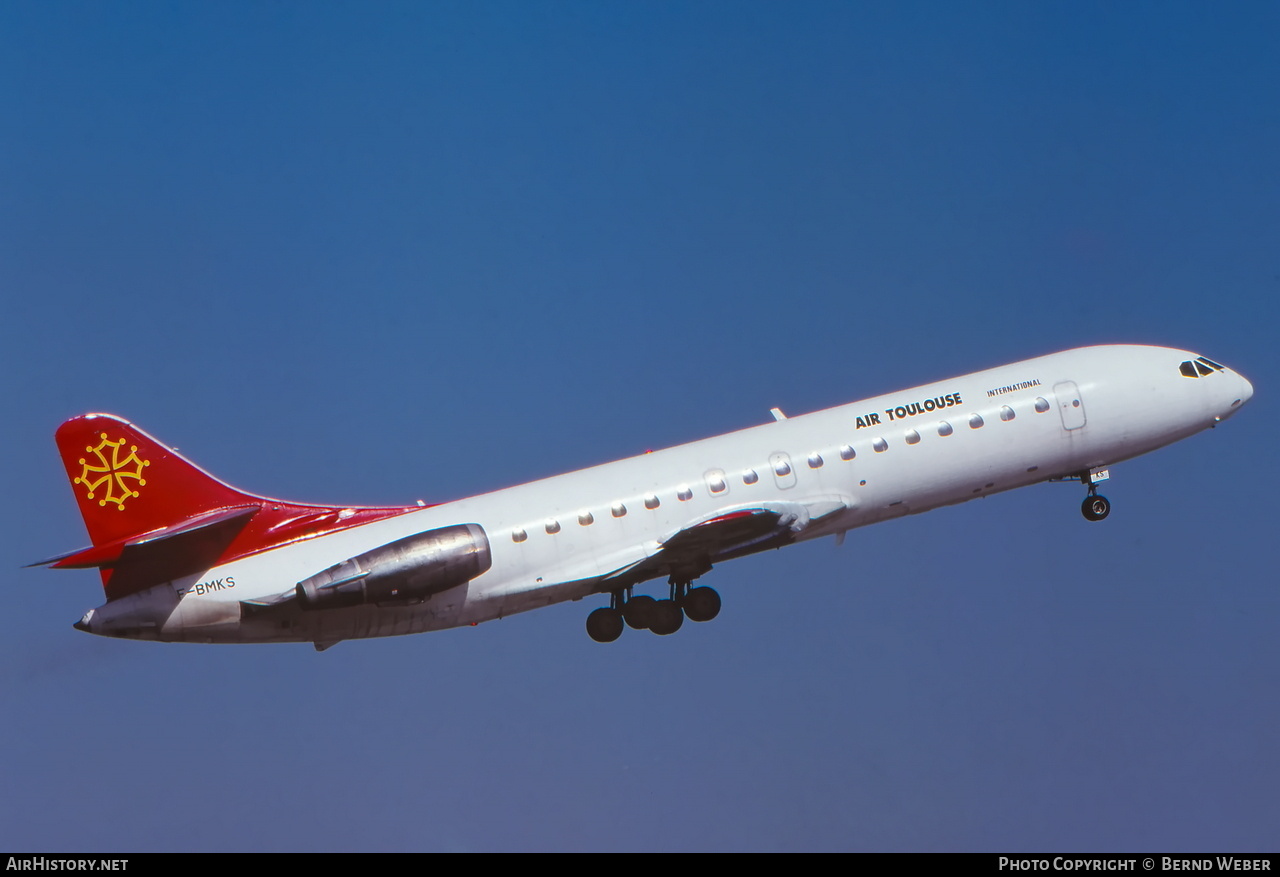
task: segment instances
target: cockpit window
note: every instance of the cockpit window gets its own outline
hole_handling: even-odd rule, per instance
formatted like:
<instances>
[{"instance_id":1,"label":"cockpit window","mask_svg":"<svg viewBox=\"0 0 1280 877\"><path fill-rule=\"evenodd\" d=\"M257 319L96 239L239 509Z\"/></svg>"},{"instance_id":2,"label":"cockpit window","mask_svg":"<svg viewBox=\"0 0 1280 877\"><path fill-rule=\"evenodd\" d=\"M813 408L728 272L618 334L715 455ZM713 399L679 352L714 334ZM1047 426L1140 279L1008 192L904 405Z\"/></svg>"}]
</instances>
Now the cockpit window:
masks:
<instances>
[{"instance_id":1,"label":"cockpit window","mask_svg":"<svg viewBox=\"0 0 1280 877\"><path fill-rule=\"evenodd\" d=\"M1183 376L1194 378L1211 375L1215 371L1225 371L1225 367L1203 356L1198 356L1195 361L1184 361L1178 369Z\"/></svg>"}]
</instances>

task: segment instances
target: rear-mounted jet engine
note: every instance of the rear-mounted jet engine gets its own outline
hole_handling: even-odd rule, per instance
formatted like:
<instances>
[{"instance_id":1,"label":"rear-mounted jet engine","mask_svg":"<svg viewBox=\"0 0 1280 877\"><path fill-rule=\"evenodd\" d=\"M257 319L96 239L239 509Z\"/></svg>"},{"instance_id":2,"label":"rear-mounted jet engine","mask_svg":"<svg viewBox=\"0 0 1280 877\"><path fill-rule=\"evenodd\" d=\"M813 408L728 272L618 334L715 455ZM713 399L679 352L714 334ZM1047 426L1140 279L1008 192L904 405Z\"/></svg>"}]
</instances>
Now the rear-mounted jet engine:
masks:
<instances>
[{"instance_id":1,"label":"rear-mounted jet engine","mask_svg":"<svg viewBox=\"0 0 1280 877\"><path fill-rule=\"evenodd\" d=\"M474 579L491 567L491 551L484 531L478 524L464 524L432 530L397 540L337 564L297 584L296 592L303 609L343 608L365 604L401 604L421 601L433 595Z\"/></svg>"}]
</instances>

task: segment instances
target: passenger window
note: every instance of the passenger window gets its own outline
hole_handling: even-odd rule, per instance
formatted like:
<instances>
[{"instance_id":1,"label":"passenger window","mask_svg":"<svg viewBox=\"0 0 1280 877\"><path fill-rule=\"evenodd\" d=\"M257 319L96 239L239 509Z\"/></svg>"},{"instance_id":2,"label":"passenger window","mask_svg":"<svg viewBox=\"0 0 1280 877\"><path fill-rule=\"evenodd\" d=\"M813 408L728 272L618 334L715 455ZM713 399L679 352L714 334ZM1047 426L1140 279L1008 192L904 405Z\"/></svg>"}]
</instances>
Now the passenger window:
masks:
<instances>
[{"instance_id":1,"label":"passenger window","mask_svg":"<svg viewBox=\"0 0 1280 877\"><path fill-rule=\"evenodd\" d=\"M723 492L727 489L727 483L725 482L723 470L712 470L706 473L705 477L708 488L714 495Z\"/></svg>"},{"instance_id":2,"label":"passenger window","mask_svg":"<svg viewBox=\"0 0 1280 877\"><path fill-rule=\"evenodd\" d=\"M876 438L873 442L873 448L878 454L888 450L888 444L886 440L882 438Z\"/></svg>"},{"instance_id":3,"label":"passenger window","mask_svg":"<svg viewBox=\"0 0 1280 877\"><path fill-rule=\"evenodd\" d=\"M937 430L939 435L944 437L953 434L953 427L947 421L943 421L938 424L938 428Z\"/></svg>"},{"instance_id":4,"label":"passenger window","mask_svg":"<svg viewBox=\"0 0 1280 877\"><path fill-rule=\"evenodd\" d=\"M1015 412L1011 407L1006 405L1000 409L1000 419L1006 422L1014 420L1016 416Z\"/></svg>"},{"instance_id":5,"label":"passenger window","mask_svg":"<svg viewBox=\"0 0 1280 877\"><path fill-rule=\"evenodd\" d=\"M677 491L677 498L681 501L688 501L692 499L692 489L687 485L680 485Z\"/></svg>"},{"instance_id":6,"label":"passenger window","mask_svg":"<svg viewBox=\"0 0 1280 877\"><path fill-rule=\"evenodd\" d=\"M969 426L973 429L980 429L984 424L984 420L979 414L973 414L969 419Z\"/></svg>"},{"instance_id":7,"label":"passenger window","mask_svg":"<svg viewBox=\"0 0 1280 877\"><path fill-rule=\"evenodd\" d=\"M557 534L560 530L560 525L558 521L554 520L547 520L545 524L545 531L549 534Z\"/></svg>"},{"instance_id":8,"label":"passenger window","mask_svg":"<svg viewBox=\"0 0 1280 877\"><path fill-rule=\"evenodd\" d=\"M627 510L624 504L620 502L613 504L611 511L613 517L618 518L625 516L627 512Z\"/></svg>"},{"instance_id":9,"label":"passenger window","mask_svg":"<svg viewBox=\"0 0 1280 877\"><path fill-rule=\"evenodd\" d=\"M813 469L821 468L824 463L823 459L820 454L814 453L809 456L807 461L810 468Z\"/></svg>"},{"instance_id":10,"label":"passenger window","mask_svg":"<svg viewBox=\"0 0 1280 877\"><path fill-rule=\"evenodd\" d=\"M644 504L645 508L650 510L657 509L660 505L660 500L656 495L650 494L644 498Z\"/></svg>"},{"instance_id":11,"label":"passenger window","mask_svg":"<svg viewBox=\"0 0 1280 877\"><path fill-rule=\"evenodd\" d=\"M911 445L918 443L921 439L920 433L913 429L906 431L906 442Z\"/></svg>"},{"instance_id":12,"label":"passenger window","mask_svg":"<svg viewBox=\"0 0 1280 877\"><path fill-rule=\"evenodd\" d=\"M755 484L758 480L758 475L753 469L748 469L743 472L742 477L743 482L748 485Z\"/></svg>"},{"instance_id":13,"label":"passenger window","mask_svg":"<svg viewBox=\"0 0 1280 877\"><path fill-rule=\"evenodd\" d=\"M839 455L842 460L849 461L856 457L856 450L850 445L846 444L841 446L839 450Z\"/></svg>"},{"instance_id":14,"label":"passenger window","mask_svg":"<svg viewBox=\"0 0 1280 877\"><path fill-rule=\"evenodd\" d=\"M774 452L769 455L769 463L775 474L775 483L779 489L788 489L795 486L797 479L789 455L783 452Z\"/></svg>"},{"instance_id":15,"label":"passenger window","mask_svg":"<svg viewBox=\"0 0 1280 877\"><path fill-rule=\"evenodd\" d=\"M517 528L512 531L512 538L513 542L518 543L524 542L527 538L527 532L522 528Z\"/></svg>"},{"instance_id":16,"label":"passenger window","mask_svg":"<svg viewBox=\"0 0 1280 877\"><path fill-rule=\"evenodd\" d=\"M593 523L594 519L593 514L587 511L579 512L578 519L580 525L587 526Z\"/></svg>"},{"instance_id":17,"label":"passenger window","mask_svg":"<svg viewBox=\"0 0 1280 877\"><path fill-rule=\"evenodd\" d=\"M1037 397L1034 404L1035 411L1039 413L1044 413L1050 410L1050 404L1044 397Z\"/></svg>"}]
</instances>

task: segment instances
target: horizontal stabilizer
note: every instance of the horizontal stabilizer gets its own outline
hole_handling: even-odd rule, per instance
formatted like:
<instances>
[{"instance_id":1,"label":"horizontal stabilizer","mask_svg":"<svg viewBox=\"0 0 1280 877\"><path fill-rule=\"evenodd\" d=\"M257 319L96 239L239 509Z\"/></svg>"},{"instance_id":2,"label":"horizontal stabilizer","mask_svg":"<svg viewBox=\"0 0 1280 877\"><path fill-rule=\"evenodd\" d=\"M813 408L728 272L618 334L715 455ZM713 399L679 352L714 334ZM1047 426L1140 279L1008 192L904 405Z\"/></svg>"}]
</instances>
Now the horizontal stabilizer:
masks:
<instances>
[{"instance_id":1,"label":"horizontal stabilizer","mask_svg":"<svg viewBox=\"0 0 1280 877\"><path fill-rule=\"evenodd\" d=\"M132 558L145 557L148 553L167 551L166 542L224 525L239 523L240 527L233 528L236 532L262 507L258 504L216 510L195 516L183 522L145 534L83 549L29 565L36 566L48 565L54 568L100 568L114 566L128 554Z\"/></svg>"}]
</instances>

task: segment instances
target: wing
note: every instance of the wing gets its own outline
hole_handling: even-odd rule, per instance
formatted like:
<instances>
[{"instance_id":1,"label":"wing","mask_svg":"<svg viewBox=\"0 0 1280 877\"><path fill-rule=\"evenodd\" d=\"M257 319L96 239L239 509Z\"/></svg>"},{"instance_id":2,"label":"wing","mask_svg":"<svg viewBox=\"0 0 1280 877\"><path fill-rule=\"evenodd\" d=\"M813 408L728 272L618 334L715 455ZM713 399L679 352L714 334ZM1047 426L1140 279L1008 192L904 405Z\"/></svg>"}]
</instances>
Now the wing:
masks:
<instances>
[{"instance_id":1,"label":"wing","mask_svg":"<svg viewBox=\"0 0 1280 877\"><path fill-rule=\"evenodd\" d=\"M656 550L643 559L614 571L601 579L598 590L608 591L664 576L678 583L688 583L710 570L715 563L790 544L807 528L827 522L850 506L842 499L823 499L807 503L775 502L729 507L694 521L660 540Z\"/></svg>"}]
</instances>

